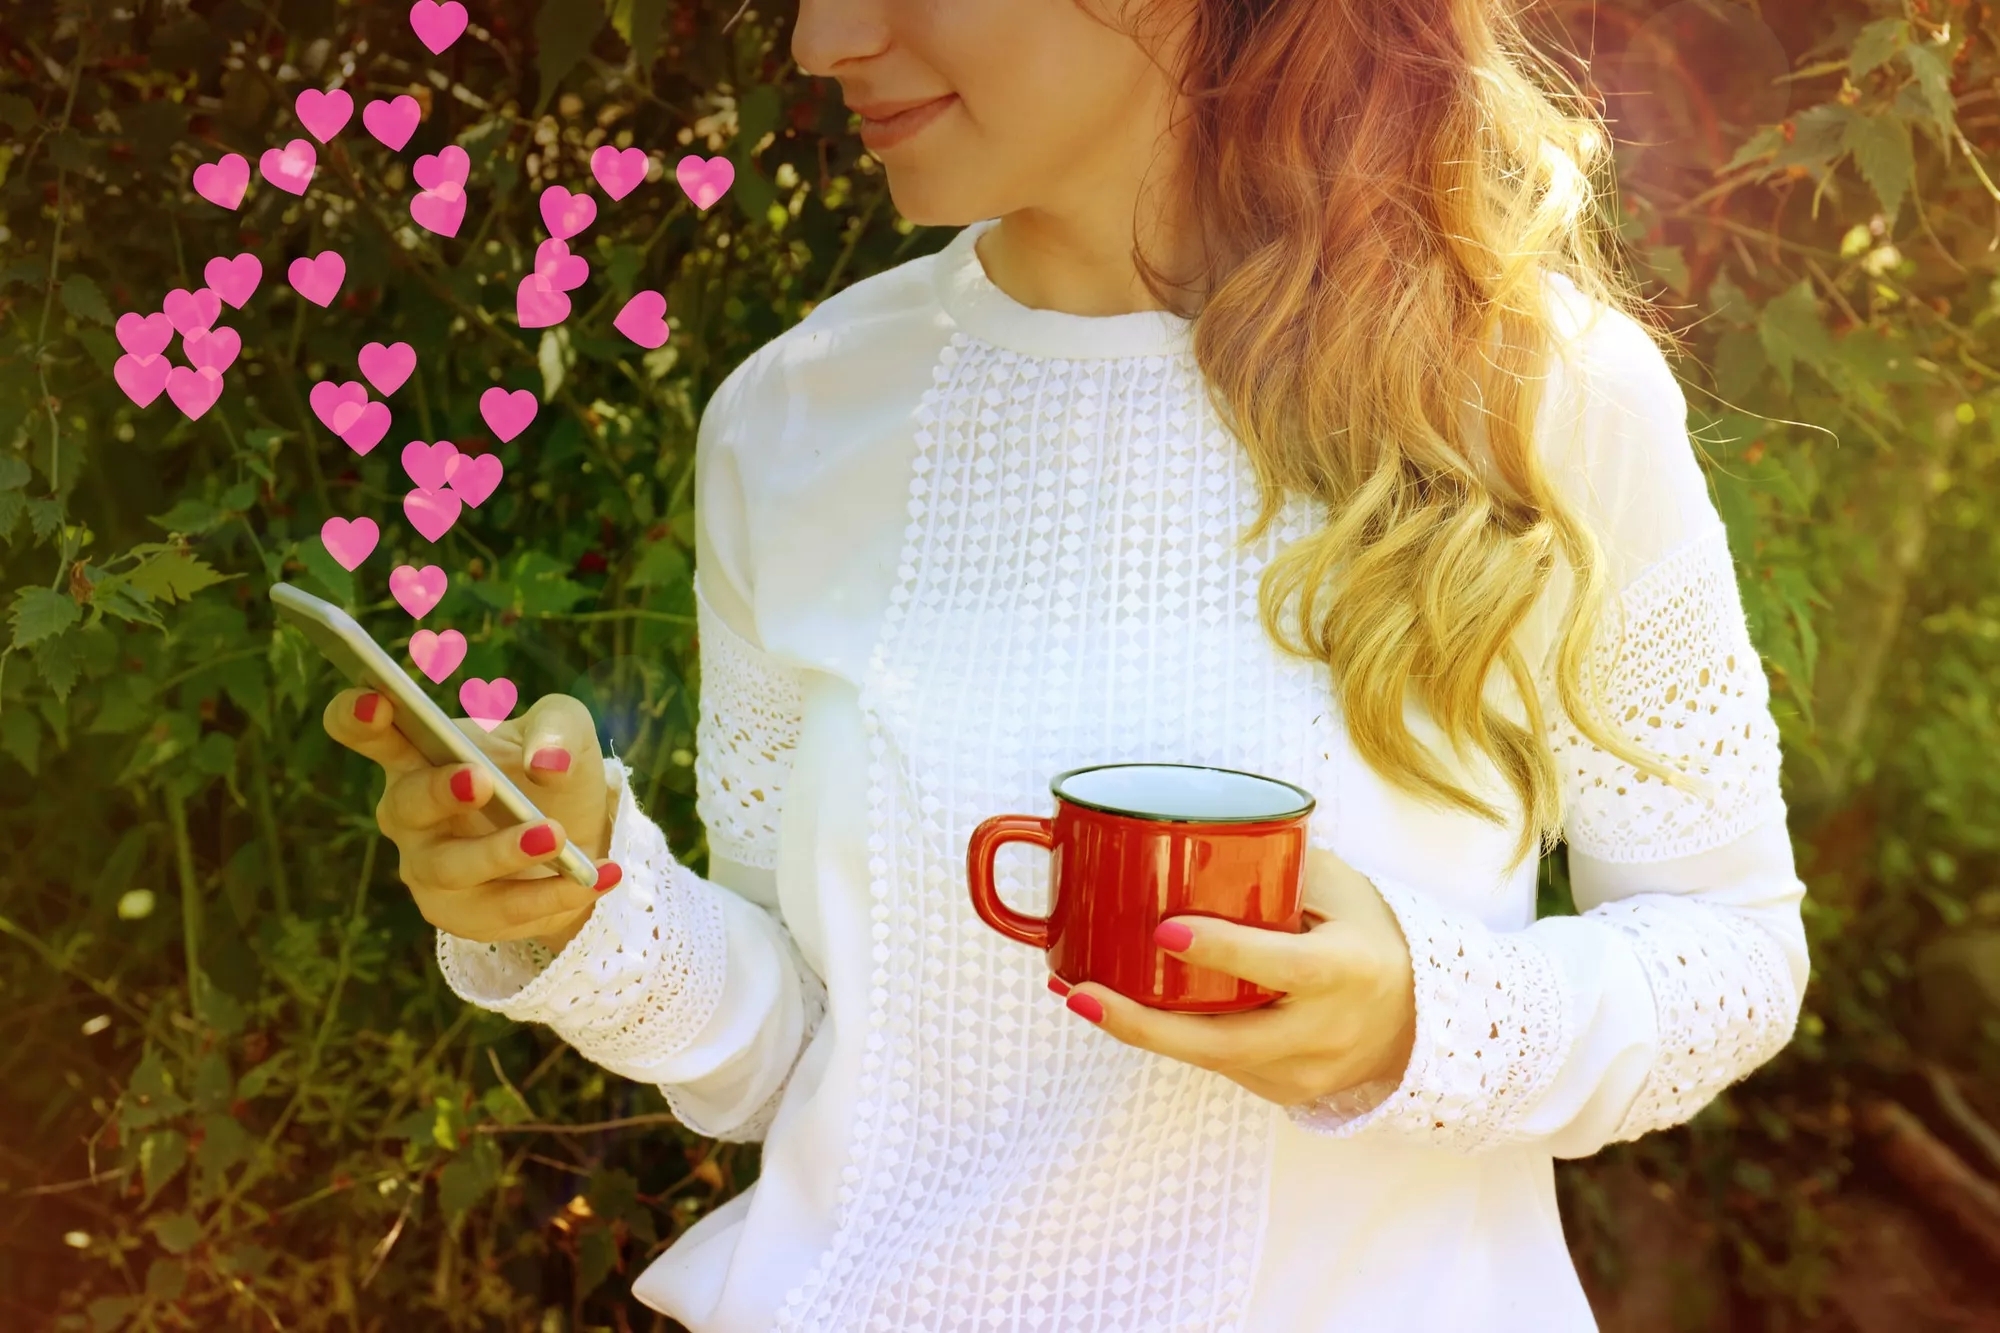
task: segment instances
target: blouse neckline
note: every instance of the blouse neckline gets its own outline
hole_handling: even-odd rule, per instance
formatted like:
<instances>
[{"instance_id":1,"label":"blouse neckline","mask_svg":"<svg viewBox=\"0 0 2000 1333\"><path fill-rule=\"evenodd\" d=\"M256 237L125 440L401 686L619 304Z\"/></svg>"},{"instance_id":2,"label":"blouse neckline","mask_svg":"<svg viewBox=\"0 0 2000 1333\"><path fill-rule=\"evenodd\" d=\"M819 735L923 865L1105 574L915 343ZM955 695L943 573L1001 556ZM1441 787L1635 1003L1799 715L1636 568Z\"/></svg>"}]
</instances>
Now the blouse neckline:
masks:
<instances>
[{"instance_id":1,"label":"blouse neckline","mask_svg":"<svg viewBox=\"0 0 2000 1333\"><path fill-rule=\"evenodd\" d=\"M987 274L974 246L979 236L999 220L993 217L964 226L935 256L934 280L938 299L948 316L966 333L1027 356L1093 359L1185 354L1191 350L1192 321L1167 310L1150 310L1103 316L1088 316L1026 306L1000 289Z\"/></svg>"}]
</instances>

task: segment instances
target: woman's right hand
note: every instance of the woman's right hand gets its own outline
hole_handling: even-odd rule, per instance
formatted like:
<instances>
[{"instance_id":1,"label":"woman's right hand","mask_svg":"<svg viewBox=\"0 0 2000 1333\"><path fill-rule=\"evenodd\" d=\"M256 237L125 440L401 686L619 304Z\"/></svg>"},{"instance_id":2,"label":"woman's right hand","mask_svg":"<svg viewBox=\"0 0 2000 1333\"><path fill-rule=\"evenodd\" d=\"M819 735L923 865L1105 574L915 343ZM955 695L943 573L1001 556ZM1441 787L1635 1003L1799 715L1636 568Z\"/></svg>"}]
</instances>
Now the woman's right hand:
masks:
<instances>
[{"instance_id":1,"label":"woman's right hand","mask_svg":"<svg viewBox=\"0 0 2000 1333\"><path fill-rule=\"evenodd\" d=\"M613 813L595 726L587 707L569 696L551 694L489 732L468 718L455 722L548 818L526 826L494 819L483 811L493 793L492 777L481 767L462 763L434 767L394 726L394 703L377 692L351 688L333 697L322 718L332 739L380 764L388 781L375 811L379 828L399 849L400 873L427 922L451 935L482 943L534 938L558 953L583 928L601 894L621 879L621 868L604 861ZM601 864L596 890L583 887L551 866L567 837Z\"/></svg>"}]
</instances>

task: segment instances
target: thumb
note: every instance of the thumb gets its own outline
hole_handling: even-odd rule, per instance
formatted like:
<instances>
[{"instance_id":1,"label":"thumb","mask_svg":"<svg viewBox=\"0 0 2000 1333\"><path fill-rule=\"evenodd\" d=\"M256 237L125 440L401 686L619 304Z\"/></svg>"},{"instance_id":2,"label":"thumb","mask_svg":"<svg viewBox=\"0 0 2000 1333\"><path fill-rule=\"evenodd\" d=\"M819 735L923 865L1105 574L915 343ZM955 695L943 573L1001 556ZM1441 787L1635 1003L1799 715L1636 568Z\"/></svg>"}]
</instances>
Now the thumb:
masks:
<instances>
[{"instance_id":1,"label":"thumb","mask_svg":"<svg viewBox=\"0 0 2000 1333\"><path fill-rule=\"evenodd\" d=\"M590 846L607 820L605 766L593 717L585 705L569 695L551 694L536 700L520 721L520 766L527 779L531 796L544 810L579 835L580 845Z\"/></svg>"}]
</instances>

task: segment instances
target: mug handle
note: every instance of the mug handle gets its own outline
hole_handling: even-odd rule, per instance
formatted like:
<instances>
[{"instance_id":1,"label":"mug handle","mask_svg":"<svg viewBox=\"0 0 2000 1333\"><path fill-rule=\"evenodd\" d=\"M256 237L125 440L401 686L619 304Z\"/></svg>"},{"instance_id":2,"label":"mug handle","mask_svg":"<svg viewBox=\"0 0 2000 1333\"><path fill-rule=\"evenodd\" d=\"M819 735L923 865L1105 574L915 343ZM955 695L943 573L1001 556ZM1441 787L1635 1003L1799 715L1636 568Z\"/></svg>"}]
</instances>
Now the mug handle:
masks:
<instances>
[{"instance_id":1,"label":"mug handle","mask_svg":"<svg viewBox=\"0 0 2000 1333\"><path fill-rule=\"evenodd\" d=\"M994 878L995 861L999 847L1008 842L1027 842L1053 850L1053 819L1019 814L1005 814L988 817L976 827L968 843L967 872L972 904L983 921L1008 939L1044 950L1048 949L1049 920L1045 917L1032 917L1011 909L998 895Z\"/></svg>"}]
</instances>

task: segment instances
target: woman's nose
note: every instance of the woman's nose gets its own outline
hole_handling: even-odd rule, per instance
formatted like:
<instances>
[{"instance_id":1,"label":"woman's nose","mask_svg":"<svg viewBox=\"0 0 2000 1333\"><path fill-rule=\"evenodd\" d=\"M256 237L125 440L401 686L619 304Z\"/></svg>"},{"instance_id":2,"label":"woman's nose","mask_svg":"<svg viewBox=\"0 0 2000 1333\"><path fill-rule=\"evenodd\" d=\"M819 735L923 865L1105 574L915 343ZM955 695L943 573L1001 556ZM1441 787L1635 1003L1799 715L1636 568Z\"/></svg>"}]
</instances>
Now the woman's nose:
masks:
<instances>
[{"instance_id":1,"label":"woman's nose","mask_svg":"<svg viewBox=\"0 0 2000 1333\"><path fill-rule=\"evenodd\" d=\"M886 0L801 0L791 42L791 54L800 70L816 77L839 77L844 73L842 66L880 54L889 46L892 33L891 6Z\"/></svg>"}]
</instances>

